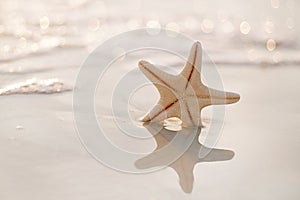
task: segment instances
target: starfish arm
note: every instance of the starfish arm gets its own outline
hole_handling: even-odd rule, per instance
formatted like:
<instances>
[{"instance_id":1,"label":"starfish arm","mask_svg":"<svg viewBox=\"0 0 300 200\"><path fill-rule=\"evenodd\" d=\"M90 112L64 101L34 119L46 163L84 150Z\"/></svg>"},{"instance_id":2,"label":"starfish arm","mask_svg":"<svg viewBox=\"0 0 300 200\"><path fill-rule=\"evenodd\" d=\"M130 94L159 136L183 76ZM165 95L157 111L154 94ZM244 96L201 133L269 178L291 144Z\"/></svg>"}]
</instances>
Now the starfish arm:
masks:
<instances>
[{"instance_id":1,"label":"starfish arm","mask_svg":"<svg viewBox=\"0 0 300 200\"><path fill-rule=\"evenodd\" d=\"M159 85L160 85L163 87L167 88L172 91L176 91L176 88L174 87L174 83L176 83L176 77L161 70L159 68L152 64L146 61L141 60L138 64L140 69L143 73L156 87ZM160 89L159 87L158 89Z\"/></svg>"},{"instance_id":2,"label":"starfish arm","mask_svg":"<svg viewBox=\"0 0 300 200\"><path fill-rule=\"evenodd\" d=\"M140 169L145 169L162 166L168 166L172 160L172 156L174 156L174 151L170 151L164 152L166 151L160 151L164 146L170 144L168 143L164 144L161 145L163 146L155 148L155 151L148 155L140 159L135 162L135 166ZM171 152L171 156L170 154Z\"/></svg>"},{"instance_id":3,"label":"starfish arm","mask_svg":"<svg viewBox=\"0 0 300 200\"><path fill-rule=\"evenodd\" d=\"M197 91L196 92L197 97L199 98L200 106L202 108L206 106L212 105L216 105L231 104L238 102L240 98L240 95L236 93L231 92L227 92L218 90L211 88L206 87L206 89L201 92Z\"/></svg>"},{"instance_id":4,"label":"starfish arm","mask_svg":"<svg viewBox=\"0 0 300 200\"><path fill-rule=\"evenodd\" d=\"M181 101L181 107L183 108L181 111L181 117L183 122L189 127L202 127L201 116L201 109L199 106L199 101L197 97L189 97L189 99L185 101Z\"/></svg>"},{"instance_id":5,"label":"starfish arm","mask_svg":"<svg viewBox=\"0 0 300 200\"><path fill-rule=\"evenodd\" d=\"M175 99L172 101L166 101L162 99L160 99L160 100L151 110L142 120L142 121L147 122L151 122L149 121L155 122L159 122L167 118L172 117L176 117L180 118L181 116L180 109L181 111L179 103L177 99Z\"/></svg>"},{"instance_id":6,"label":"starfish arm","mask_svg":"<svg viewBox=\"0 0 300 200\"><path fill-rule=\"evenodd\" d=\"M154 167L163 166L167 166L168 164L168 163L167 155L163 156L158 152L155 151L150 154L140 159L135 162L135 166L140 169L146 169Z\"/></svg>"},{"instance_id":7,"label":"starfish arm","mask_svg":"<svg viewBox=\"0 0 300 200\"><path fill-rule=\"evenodd\" d=\"M179 183L183 191L187 193L191 193L193 188L194 180L194 175L193 173L194 167L196 163L188 160L186 160L182 157L170 166L171 167L175 170L179 178Z\"/></svg>"},{"instance_id":8,"label":"starfish arm","mask_svg":"<svg viewBox=\"0 0 300 200\"><path fill-rule=\"evenodd\" d=\"M158 150L166 145L170 143L175 136L174 132L167 130L160 124L154 123L144 123L143 125L154 138L157 144L157 146L156 150Z\"/></svg>"},{"instance_id":9,"label":"starfish arm","mask_svg":"<svg viewBox=\"0 0 300 200\"><path fill-rule=\"evenodd\" d=\"M175 92L176 77L162 71L155 66L150 63L146 61L140 61L139 64L140 69L150 81L154 84L158 91L160 95L160 99L159 101L148 114L144 117L142 121L147 122L151 121L154 122L158 122L163 120L169 117L180 117L180 112L179 114L180 109L177 98L174 92Z\"/></svg>"},{"instance_id":10,"label":"starfish arm","mask_svg":"<svg viewBox=\"0 0 300 200\"><path fill-rule=\"evenodd\" d=\"M164 128L161 124L151 123L144 123L143 125L155 139L157 146L155 150L150 154L140 159L135 162L136 167L140 168L141 169L145 169L154 167L159 166L167 165L168 161L169 155L166 155L159 151L161 149L170 143L175 136L175 133L171 131L164 129Z\"/></svg>"},{"instance_id":11,"label":"starfish arm","mask_svg":"<svg viewBox=\"0 0 300 200\"><path fill-rule=\"evenodd\" d=\"M185 85L185 89L187 88L190 83L193 87L199 87L197 86L201 85L201 74L200 76L202 61L202 50L201 43L197 41L197 42L194 43L191 49L189 54L188 59L182 71L179 75L180 77L184 78L186 83Z\"/></svg>"},{"instance_id":12,"label":"starfish arm","mask_svg":"<svg viewBox=\"0 0 300 200\"><path fill-rule=\"evenodd\" d=\"M222 161L231 160L234 156L234 152L230 150L218 149L210 149L206 147L202 146L202 148L207 149L204 151L211 151L203 158L202 159L199 151L199 161L204 162L213 162Z\"/></svg>"}]
</instances>

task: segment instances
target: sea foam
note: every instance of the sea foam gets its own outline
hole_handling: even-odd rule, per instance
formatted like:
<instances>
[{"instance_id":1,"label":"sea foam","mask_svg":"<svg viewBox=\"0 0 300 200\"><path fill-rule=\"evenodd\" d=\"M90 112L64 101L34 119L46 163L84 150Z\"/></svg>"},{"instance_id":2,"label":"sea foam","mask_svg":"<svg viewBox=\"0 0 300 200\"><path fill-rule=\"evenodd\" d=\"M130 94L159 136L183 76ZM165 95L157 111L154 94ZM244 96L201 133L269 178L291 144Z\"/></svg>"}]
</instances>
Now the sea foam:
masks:
<instances>
[{"instance_id":1,"label":"sea foam","mask_svg":"<svg viewBox=\"0 0 300 200\"><path fill-rule=\"evenodd\" d=\"M60 93L73 90L72 89L72 87L66 84L60 80L55 78L49 79L39 79L33 78L24 81L9 85L5 87L0 89L0 95L4 95L23 94L47 94Z\"/></svg>"}]
</instances>

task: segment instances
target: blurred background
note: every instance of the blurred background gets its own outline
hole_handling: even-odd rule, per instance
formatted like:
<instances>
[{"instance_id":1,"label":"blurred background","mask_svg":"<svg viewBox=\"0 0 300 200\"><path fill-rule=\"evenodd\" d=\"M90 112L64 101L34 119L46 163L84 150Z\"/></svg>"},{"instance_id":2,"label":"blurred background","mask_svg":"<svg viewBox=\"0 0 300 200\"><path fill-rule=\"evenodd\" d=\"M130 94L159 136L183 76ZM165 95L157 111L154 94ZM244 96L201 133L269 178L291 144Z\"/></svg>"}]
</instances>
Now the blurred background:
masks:
<instances>
[{"instance_id":1,"label":"blurred background","mask_svg":"<svg viewBox=\"0 0 300 200\"><path fill-rule=\"evenodd\" d=\"M113 0L109 1L83 0L75 0L61 1L57 0L49 1L30 0L25 2L20 0L2 0L0 4L0 53L0 60L2 64L44 54L54 54L62 50L69 50L70 55L74 49L84 52L90 52L102 41L113 35L137 28L148 27L165 28L181 32L202 41L204 47L216 63L242 65L290 65L299 64L299 22L295 19L299 18L299 2L295 0L257 0L249 2L244 0L219 1L215 0L209 1L195 0L187 2L181 1L152 1L134 0L127 2ZM12 65L5 68L1 66L1 70L17 70ZM23 65L17 67L23 68L27 66ZM46 69L48 64L43 64Z\"/></svg>"}]
</instances>

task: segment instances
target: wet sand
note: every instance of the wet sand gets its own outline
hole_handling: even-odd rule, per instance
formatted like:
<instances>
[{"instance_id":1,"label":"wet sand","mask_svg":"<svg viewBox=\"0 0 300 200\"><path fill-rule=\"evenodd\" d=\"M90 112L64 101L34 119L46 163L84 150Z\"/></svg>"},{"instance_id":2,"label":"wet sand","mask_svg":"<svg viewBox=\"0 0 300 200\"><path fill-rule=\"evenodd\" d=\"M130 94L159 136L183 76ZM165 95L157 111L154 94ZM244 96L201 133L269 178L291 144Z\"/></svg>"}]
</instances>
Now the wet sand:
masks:
<instances>
[{"instance_id":1,"label":"wet sand","mask_svg":"<svg viewBox=\"0 0 300 200\"><path fill-rule=\"evenodd\" d=\"M197 199L201 198L214 199L251 199L255 198L274 199L296 199L299 195L299 167L298 153L300 149L299 122L300 109L299 104L299 82L298 75L300 70L296 67L283 67L273 68L245 67L238 68L234 67L219 68L226 89L237 91L241 94L241 100L238 104L226 107L226 117L222 136L215 147L234 151L235 155L232 160L219 162L197 164L194 169L195 181L193 190L191 194L186 194L181 190L176 173L170 167L157 172L143 175L135 175L120 173L103 166L92 158L82 146L74 129L71 104L72 94L68 93L52 95L24 95L2 96L0 104L2 111L1 120L1 183L2 191L0 196L4 199L67 199L90 199L105 198L118 199L121 195L125 199ZM15 129L19 124L23 129ZM156 147L153 143L151 148Z\"/></svg>"}]
</instances>

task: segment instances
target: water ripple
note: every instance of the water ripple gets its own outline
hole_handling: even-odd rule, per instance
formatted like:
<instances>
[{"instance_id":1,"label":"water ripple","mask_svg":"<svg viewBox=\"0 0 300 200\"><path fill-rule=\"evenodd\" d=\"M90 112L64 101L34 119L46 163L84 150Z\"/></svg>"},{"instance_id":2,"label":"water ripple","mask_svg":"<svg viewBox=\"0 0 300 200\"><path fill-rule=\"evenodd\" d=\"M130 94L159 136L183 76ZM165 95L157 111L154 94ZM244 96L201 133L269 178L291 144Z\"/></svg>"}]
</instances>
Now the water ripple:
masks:
<instances>
[{"instance_id":1,"label":"water ripple","mask_svg":"<svg viewBox=\"0 0 300 200\"><path fill-rule=\"evenodd\" d=\"M72 91L72 87L59 80L55 78L51 79L39 79L33 78L25 81L12 84L0 89L0 96L6 95L23 94L49 94L60 93L70 91Z\"/></svg>"}]
</instances>

